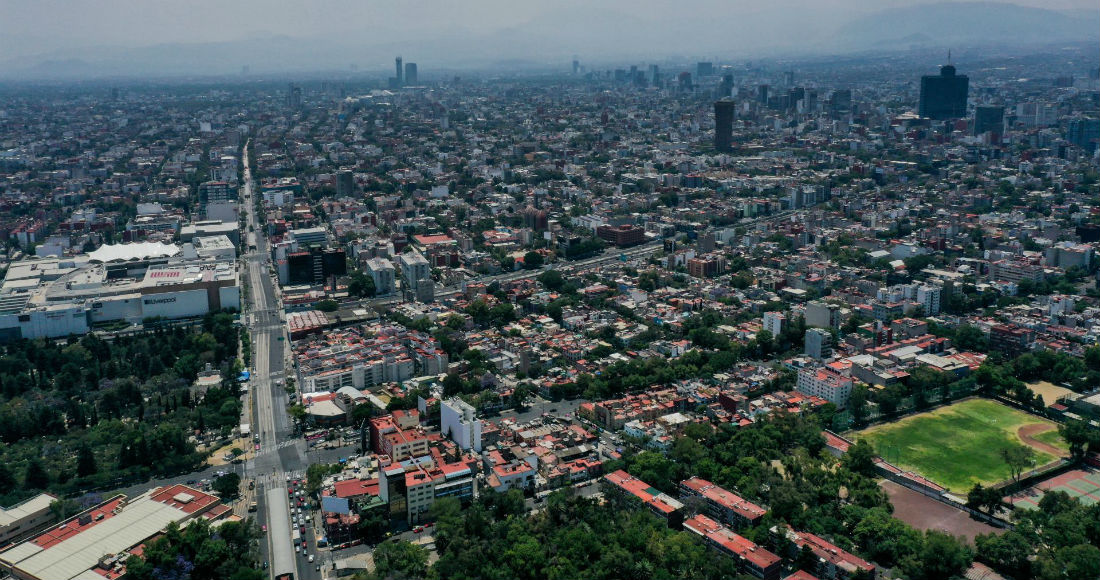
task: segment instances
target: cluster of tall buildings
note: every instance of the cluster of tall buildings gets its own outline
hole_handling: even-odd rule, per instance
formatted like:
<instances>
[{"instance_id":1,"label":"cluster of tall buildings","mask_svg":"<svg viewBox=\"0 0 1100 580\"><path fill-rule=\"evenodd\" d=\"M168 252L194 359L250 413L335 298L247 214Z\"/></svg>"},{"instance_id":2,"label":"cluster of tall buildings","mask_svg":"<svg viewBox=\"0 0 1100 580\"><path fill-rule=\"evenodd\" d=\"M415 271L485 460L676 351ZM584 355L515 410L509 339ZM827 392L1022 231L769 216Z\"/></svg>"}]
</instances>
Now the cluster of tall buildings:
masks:
<instances>
[{"instance_id":1,"label":"cluster of tall buildings","mask_svg":"<svg viewBox=\"0 0 1100 580\"><path fill-rule=\"evenodd\" d=\"M974 107L972 118L969 113L969 76L958 73L953 64L941 66L939 75L925 75L921 77L917 113L920 118L938 121L971 118L971 130L974 136L990 135L993 142L998 142L1004 132L1006 111L1003 105L979 104ZM730 152L733 145L733 128L737 113L737 103L730 98L732 90L732 75L726 75L718 90L719 99L714 104L715 129L714 146L718 152ZM1095 151L1097 141L1100 137L1100 120L1083 117L1070 120L1067 135L1068 141L1089 151ZM789 103L816 100L817 90L794 87L782 96ZM834 111L847 111L851 105L851 90L835 90L829 104ZM770 108L776 108L778 96L771 94L770 85L762 84L757 87L757 100ZM711 63L700 62L697 66L697 74L714 74ZM786 84L793 87L793 73L785 73ZM690 73L685 73L681 80L690 84Z\"/></svg>"},{"instance_id":2,"label":"cluster of tall buildings","mask_svg":"<svg viewBox=\"0 0 1100 580\"><path fill-rule=\"evenodd\" d=\"M390 78L390 82L391 88L399 88L407 86L419 86L417 64L413 62L404 63L401 56L395 57L395 70L396 76Z\"/></svg>"}]
</instances>

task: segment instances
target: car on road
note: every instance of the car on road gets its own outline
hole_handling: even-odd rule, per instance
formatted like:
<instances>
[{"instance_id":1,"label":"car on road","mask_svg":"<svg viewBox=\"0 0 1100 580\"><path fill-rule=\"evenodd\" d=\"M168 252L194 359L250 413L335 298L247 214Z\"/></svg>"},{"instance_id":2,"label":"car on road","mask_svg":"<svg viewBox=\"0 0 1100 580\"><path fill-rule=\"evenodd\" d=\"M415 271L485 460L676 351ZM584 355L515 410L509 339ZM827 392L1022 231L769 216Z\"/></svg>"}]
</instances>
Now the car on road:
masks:
<instances>
[{"instance_id":1,"label":"car on road","mask_svg":"<svg viewBox=\"0 0 1100 580\"><path fill-rule=\"evenodd\" d=\"M314 555L310 554L308 558L308 562L312 563L313 561L314 563Z\"/></svg>"},{"instance_id":2,"label":"car on road","mask_svg":"<svg viewBox=\"0 0 1100 580\"><path fill-rule=\"evenodd\" d=\"M417 526L412 529L412 531L415 533L419 533L424 531L424 527L422 526Z\"/></svg>"},{"instance_id":3,"label":"car on road","mask_svg":"<svg viewBox=\"0 0 1100 580\"><path fill-rule=\"evenodd\" d=\"M296 553L299 552L300 552L300 547L296 545L295 548Z\"/></svg>"},{"instance_id":4,"label":"car on road","mask_svg":"<svg viewBox=\"0 0 1100 580\"><path fill-rule=\"evenodd\" d=\"M319 564L317 564L315 568L316 571L319 572L321 571L321 565Z\"/></svg>"},{"instance_id":5,"label":"car on road","mask_svg":"<svg viewBox=\"0 0 1100 580\"><path fill-rule=\"evenodd\" d=\"M263 524L262 527L262 532L265 533L267 532L267 528L266 524Z\"/></svg>"}]
</instances>

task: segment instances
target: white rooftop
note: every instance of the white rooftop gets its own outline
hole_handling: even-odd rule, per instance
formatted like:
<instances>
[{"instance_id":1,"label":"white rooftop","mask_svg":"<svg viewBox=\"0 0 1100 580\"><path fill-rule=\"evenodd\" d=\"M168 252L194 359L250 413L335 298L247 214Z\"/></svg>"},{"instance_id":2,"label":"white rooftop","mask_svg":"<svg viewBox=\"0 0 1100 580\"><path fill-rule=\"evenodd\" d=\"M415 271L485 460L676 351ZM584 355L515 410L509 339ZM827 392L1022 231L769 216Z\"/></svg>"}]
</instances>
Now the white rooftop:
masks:
<instances>
[{"instance_id":1,"label":"white rooftop","mask_svg":"<svg viewBox=\"0 0 1100 580\"><path fill-rule=\"evenodd\" d=\"M156 242L140 242L128 244L105 245L87 254L92 262L117 262L174 256L180 253L180 248L174 244L167 244Z\"/></svg>"},{"instance_id":2,"label":"white rooftop","mask_svg":"<svg viewBox=\"0 0 1100 580\"><path fill-rule=\"evenodd\" d=\"M105 554L122 552L153 536L173 521L180 521L190 518L188 514L168 504L155 501L151 498L153 492L147 492L124 507L119 513L64 540L45 549L31 542L25 542L1 554L0 558L26 574L37 578L55 580L70 580L77 578L96 565Z\"/></svg>"},{"instance_id":3,"label":"white rooftop","mask_svg":"<svg viewBox=\"0 0 1100 580\"><path fill-rule=\"evenodd\" d=\"M4 508L0 507L0 527L4 527L12 524L26 517L32 516L41 511L48 508L52 502L57 500L56 497L46 493L42 493L10 508Z\"/></svg>"}]
</instances>

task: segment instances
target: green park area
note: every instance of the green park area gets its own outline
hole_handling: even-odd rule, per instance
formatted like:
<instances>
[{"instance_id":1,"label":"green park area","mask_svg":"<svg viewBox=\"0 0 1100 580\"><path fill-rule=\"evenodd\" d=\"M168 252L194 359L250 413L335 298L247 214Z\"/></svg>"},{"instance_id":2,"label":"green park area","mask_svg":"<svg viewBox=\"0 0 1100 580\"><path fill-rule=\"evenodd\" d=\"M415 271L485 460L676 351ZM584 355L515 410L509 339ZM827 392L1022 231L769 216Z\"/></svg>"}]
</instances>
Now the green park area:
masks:
<instances>
[{"instance_id":1,"label":"green park area","mask_svg":"<svg viewBox=\"0 0 1100 580\"><path fill-rule=\"evenodd\" d=\"M956 493L966 493L976 482L986 486L1012 478L1013 472L1001 450L1025 445L1034 451L1029 464L1023 471L1049 463L1064 455L1068 447L1057 431L1054 423L987 399L971 399L908 417L895 422L874 426L854 434L853 438L868 440L881 457L898 467L916 472L946 487Z\"/></svg>"}]
</instances>

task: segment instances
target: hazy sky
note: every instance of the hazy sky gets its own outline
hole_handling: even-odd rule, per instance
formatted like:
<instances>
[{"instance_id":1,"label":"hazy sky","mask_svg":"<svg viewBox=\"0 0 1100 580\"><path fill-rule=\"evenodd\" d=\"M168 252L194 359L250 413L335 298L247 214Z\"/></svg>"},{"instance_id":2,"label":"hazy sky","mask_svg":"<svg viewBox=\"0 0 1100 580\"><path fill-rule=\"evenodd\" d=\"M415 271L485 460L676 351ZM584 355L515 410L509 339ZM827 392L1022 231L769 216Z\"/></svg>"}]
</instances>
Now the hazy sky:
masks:
<instances>
[{"instance_id":1,"label":"hazy sky","mask_svg":"<svg viewBox=\"0 0 1100 580\"><path fill-rule=\"evenodd\" d=\"M47 52L53 49L103 45L142 46L160 43L226 41L275 34L306 38L372 36L388 41L449 30L457 33L482 34L547 18L567 26L572 19L583 21L590 14L628 17L641 20L681 17L687 13L707 14L713 11L742 14L747 18L764 13L789 19L795 30L806 20L832 15L856 15L886 8L940 0L676 0L551 0L543 2L524 0L0 0L0 37L7 38L2 47L8 57ZM1015 0L1016 4L1058 9L1096 9L1096 0Z\"/></svg>"},{"instance_id":2,"label":"hazy sky","mask_svg":"<svg viewBox=\"0 0 1100 580\"><path fill-rule=\"evenodd\" d=\"M1040 41L1057 36L1069 18L1047 28L1032 26L1032 14L1014 15L1014 26L997 30L983 8L951 23L965 30L949 39L940 25L942 13L956 14L957 9L921 11L931 21L918 24L912 16L851 26L853 21L872 13L933 3L944 4L944 0L469 0L0 0L0 75L14 71L55 71L66 68L74 74L226 74L248 64L253 71L276 71L332 69L388 70L396 53L440 68L480 63L532 62L561 64L576 54L585 64L630 59L760 57L787 54L826 54L884 46L882 42L902 42L931 32L931 38L920 42L965 44L977 34L981 41L1013 42L1029 31ZM1014 5L1061 10L1087 10L1100 16L1096 0L1010 0ZM1075 37L1093 34L1091 23Z\"/></svg>"}]
</instances>

